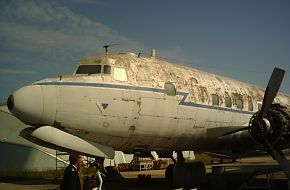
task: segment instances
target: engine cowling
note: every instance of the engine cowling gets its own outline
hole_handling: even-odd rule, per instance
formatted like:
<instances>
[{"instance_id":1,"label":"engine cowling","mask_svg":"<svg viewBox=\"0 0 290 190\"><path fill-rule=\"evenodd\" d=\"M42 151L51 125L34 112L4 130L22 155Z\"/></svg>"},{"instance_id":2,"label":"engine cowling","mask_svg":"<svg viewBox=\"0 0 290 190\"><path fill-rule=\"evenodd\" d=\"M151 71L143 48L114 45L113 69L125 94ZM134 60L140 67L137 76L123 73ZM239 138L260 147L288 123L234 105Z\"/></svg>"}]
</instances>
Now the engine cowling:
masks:
<instances>
[{"instance_id":1,"label":"engine cowling","mask_svg":"<svg viewBox=\"0 0 290 190\"><path fill-rule=\"evenodd\" d=\"M249 132L254 139L256 141L261 144L265 145L265 139L266 139L277 148L281 150L281 149L285 148L288 143L289 143L290 135L290 110L286 107L282 106L279 104L272 104L264 118L261 120L259 116L260 112L260 111L256 112L252 117L249 123Z\"/></svg>"},{"instance_id":2,"label":"engine cowling","mask_svg":"<svg viewBox=\"0 0 290 190\"><path fill-rule=\"evenodd\" d=\"M49 126L43 126L38 128L30 127L26 128L21 131L19 135L27 140L39 145L50 148L67 152L78 152L84 155L92 157L99 157L113 159L115 155L114 149L108 146L103 145L96 143L87 141L81 138L56 128Z\"/></svg>"}]
</instances>

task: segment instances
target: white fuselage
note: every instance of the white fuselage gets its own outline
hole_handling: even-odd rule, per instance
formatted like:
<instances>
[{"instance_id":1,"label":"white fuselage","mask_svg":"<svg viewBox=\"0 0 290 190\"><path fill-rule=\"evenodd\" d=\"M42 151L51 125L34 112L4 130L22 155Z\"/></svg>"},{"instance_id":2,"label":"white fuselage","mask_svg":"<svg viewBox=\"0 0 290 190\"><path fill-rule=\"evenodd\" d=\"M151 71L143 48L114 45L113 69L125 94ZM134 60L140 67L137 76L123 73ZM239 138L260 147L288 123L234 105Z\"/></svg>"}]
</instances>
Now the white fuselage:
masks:
<instances>
[{"instance_id":1,"label":"white fuselage","mask_svg":"<svg viewBox=\"0 0 290 190\"><path fill-rule=\"evenodd\" d=\"M116 71L108 75L100 74L85 75L76 73L72 76L45 79L34 83L31 88L40 87L43 96L42 109L40 107L36 120L25 123L37 125L51 125L87 140L112 147L116 150L130 151L139 149L144 150L202 150L218 146L218 139L210 137L207 133L208 129L222 127L236 127L247 126L250 119L258 109L258 105L262 100L264 91L254 86L239 82L233 80L180 66L175 66L165 62L137 57L130 55L110 55L83 60L83 65L103 62L93 60L114 60L112 67L126 68L127 80L114 80L116 75ZM288 105L290 101L288 96L281 94L274 101ZM170 88L176 88L176 94L172 94ZM169 89L165 88L165 82L170 82ZM223 145L227 148L232 145ZM230 97L230 102L225 99Z\"/></svg>"}]
</instances>

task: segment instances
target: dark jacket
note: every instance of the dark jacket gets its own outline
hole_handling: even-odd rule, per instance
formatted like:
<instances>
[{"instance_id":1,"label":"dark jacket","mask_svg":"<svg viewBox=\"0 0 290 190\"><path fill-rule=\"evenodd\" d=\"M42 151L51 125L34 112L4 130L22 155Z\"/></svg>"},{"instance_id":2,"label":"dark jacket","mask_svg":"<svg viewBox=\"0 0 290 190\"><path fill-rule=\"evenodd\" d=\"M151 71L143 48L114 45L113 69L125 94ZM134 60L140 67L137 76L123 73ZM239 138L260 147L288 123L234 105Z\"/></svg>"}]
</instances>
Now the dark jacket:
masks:
<instances>
[{"instance_id":1,"label":"dark jacket","mask_svg":"<svg viewBox=\"0 0 290 190\"><path fill-rule=\"evenodd\" d=\"M65 169L65 171L63 176L62 189L65 190L81 190L80 182L77 169L71 164Z\"/></svg>"}]
</instances>

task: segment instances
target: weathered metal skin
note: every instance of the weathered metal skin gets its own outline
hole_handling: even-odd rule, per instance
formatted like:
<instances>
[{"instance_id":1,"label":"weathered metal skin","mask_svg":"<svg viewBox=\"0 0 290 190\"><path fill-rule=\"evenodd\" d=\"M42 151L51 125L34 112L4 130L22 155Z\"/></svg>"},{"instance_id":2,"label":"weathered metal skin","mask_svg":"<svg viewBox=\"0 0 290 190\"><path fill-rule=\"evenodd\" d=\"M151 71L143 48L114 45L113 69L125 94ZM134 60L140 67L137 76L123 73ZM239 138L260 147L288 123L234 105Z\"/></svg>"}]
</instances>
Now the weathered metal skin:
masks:
<instances>
[{"instance_id":1,"label":"weathered metal skin","mask_svg":"<svg viewBox=\"0 0 290 190\"><path fill-rule=\"evenodd\" d=\"M95 56L84 58L79 62L77 66L103 64L126 69L127 80L115 80L114 73L108 74L79 74L75 73L71 76L64 76L37 81L33 85L41 86L43 93L43 114L37 126L50 125L69 132L82 138L112 147L117 150L129 151L140 150L201 150L242 149L248 147L254 148L255 143L246 131L225 137L219 139L221 129L230 127L235 128L247 126L253 114L258 111L258 104L263 101L264 89L248 84L180 65L173 64L152 58L139 57L132 53L123 53L122 54ZM280 92L275 99L275 103L290 107L290 97ZM231 98L231 107L227 106L226 98ZM209 133L210 129L217 129L217 133ZM176 87L176 96L174 91Z\"/></svg>"},{"instance_id":2,"label":"weathered metal skin","mask_svg":"<svg viewBox=\"0 0 290 190\"><path fill-rule=\"evenodd\" d=\"M239 96L247 104L248 100L251 99L258 101L263 101L264 89L225 77L205 72L186 66L174 64L159 60L150 58L140 57L132 53L113 55L94 56L82 59L79 63L80 65L87 64L92 64L104 62L109 62L108 60L114 60L115 65L118 66L125 67L127 70L129 80L127 84L139 86L143 86L159 88L164 88L164 82L169 81L175 83L178 91L190 91L188 99L190 101L198 103L211 104L211 94L217 94L221 99L220 105L224 105L224 98L227 94L233 99L233 105L237 105L235 101ZM280 92L274 102L290 105L289 96L281 93ZM257 102L253 102L255 107L257 107Z\"/></svg>"}]
</instances>

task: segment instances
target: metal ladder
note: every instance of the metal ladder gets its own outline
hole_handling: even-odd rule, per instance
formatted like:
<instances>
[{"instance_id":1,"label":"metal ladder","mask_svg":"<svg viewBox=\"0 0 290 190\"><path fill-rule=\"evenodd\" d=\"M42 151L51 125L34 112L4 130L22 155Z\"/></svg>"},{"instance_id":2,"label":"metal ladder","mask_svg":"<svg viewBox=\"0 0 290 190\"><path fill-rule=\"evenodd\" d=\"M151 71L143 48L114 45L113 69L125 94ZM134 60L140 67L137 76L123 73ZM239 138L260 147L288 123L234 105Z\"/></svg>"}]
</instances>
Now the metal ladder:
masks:
<instances>
[{"instance_id":1,"label":"metal ladder","mask_svg":"<svg viewBox=\"0 0 290 190\"><path fill-rule=\"evenodd\" d=\"M56 168L55 171L55 179L58 180L60 178L62 178L62 173L60 173L60 170L64 168L63 164L64 166L64 164L63 160L65 160L68 164L68 158L69 153L60 151L58 150L56 150L55 159ZM63 159L64 158L65 155L67 158ZM60 164L60 163L62 163L61 167Z\"/></svg>"}]
</instances>

